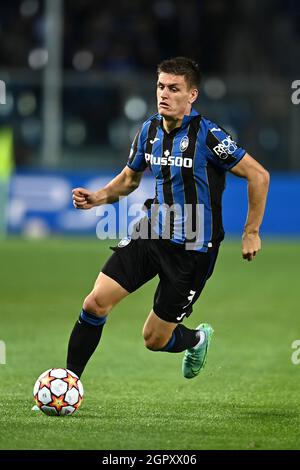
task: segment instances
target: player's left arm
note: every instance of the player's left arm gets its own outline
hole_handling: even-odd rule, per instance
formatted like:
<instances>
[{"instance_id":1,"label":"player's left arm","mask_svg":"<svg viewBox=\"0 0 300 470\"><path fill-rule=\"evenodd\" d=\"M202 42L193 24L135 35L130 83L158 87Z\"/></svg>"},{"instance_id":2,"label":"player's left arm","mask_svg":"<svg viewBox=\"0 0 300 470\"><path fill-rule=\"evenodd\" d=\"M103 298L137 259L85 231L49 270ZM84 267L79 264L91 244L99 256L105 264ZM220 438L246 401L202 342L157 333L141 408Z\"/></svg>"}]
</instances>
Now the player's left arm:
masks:
<instances>
[{"instance_id":1,"label":"player's left arm","mask_svg":"<svg viewBox=\"0 0 300 470\"><path fill-rule=\"evenodd\" d=\"M249 261L253 260L258 251L261 249L261 240L259 234L259 230L263 219L269 185L270 176L268 171L259 163L247 153L244 156L230 171L237 176L246 178L248 182L248 213L242 237L242 256Z\"/></svg>"}]
</instances>

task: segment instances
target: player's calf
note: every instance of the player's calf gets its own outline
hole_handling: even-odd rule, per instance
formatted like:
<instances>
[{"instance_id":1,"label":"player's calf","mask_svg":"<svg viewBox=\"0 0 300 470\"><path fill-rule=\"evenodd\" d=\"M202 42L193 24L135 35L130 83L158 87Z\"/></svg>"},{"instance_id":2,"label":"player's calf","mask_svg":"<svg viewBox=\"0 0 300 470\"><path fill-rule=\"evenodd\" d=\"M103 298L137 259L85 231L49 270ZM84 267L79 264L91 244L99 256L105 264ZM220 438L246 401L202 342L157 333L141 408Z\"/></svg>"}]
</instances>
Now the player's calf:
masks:
<instances>
[{"instance_id":1,"label":"player's calf","mask_svg":"<svg viewBox=\"0 0 300 470\"><path fill-rule=\"evenodd\" d=\"M95 350L101 338L103 328L106 321L107 315L112 308L129 293L124 289L114 280L102 273L100 273L93 289L90 294L86 297L78 320L75 324L69 340L67 360L67 368L74 372L80 377L88 361Z\"/></svg>"},{"instance_id":2,"label":"player's calf","mask_svg":"<svg viewBox=\"0 0 300 470\"><path fill-rule=\"evenodd\" d=\"M153 334L148 334L148 335L144 333L144 339L145 347L150 350L155 351L163 350L162 349L168 341L169 338L167 338L163 335Z\"/></svg>"},{"instance_id":3,"label":"player's calf","mask_svg":"<svg viewBox=\"0 0 300 470\"><path fill-rule=\"evenodd\" d=\"M189 329L182 324L178 324L161 319L152 309L144 325L143 334L145 340L145 344L148 349L155 351L160 351L176 353L181 352L196 345L199 341L199 331Z\"/></svg>"},{"instance_id":4,"label":"player's calf","mask_svg":"<svg viewBox=\"0 0 300 470\"><path fill-rule=\"evenodd\" d=\"M68 346L67 363L67 369L68 369L74 372L80 377L86 365L99 343L104 325L106 321L106 316L101 317L82 309L78 320L75 324L70 337Z\"/></svg>"}]
</instances>

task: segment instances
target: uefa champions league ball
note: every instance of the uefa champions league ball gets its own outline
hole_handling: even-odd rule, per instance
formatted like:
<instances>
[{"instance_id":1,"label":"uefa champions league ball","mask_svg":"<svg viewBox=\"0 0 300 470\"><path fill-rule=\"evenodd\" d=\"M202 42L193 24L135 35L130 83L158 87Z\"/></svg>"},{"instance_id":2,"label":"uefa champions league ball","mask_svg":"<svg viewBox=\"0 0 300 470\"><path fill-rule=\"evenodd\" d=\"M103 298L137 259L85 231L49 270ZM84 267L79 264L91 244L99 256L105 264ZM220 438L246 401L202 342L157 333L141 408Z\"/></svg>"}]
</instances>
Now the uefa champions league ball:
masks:
<instances>
[{"instance_id":1,"label":"uefa champions league ball","mask_svg":"<svg viewBox=\"0 0 300 470\"><path fill-rule=\"evenodd\" d=\"M62 368L52 368L42 373L38 378L34 386L33 395L35 402L41 411L47 415L56 416L64 416L72 414L78 409L81 404L83 398L84 392L82 384L78 376L70 370Z\"/></svg>"}]
</instances>

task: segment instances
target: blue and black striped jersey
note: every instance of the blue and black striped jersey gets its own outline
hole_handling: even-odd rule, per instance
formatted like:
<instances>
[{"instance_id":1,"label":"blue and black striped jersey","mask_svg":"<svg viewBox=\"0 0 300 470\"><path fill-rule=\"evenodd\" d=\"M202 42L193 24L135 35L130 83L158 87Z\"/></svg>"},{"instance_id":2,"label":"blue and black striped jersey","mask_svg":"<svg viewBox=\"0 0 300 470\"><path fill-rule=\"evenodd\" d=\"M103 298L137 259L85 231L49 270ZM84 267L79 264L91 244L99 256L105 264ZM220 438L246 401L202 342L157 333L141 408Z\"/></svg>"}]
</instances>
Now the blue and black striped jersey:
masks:
<instances>
[{"instance_id":1,"label":"blue and black striped jersey","mask_svg":"<svg viewBox=\"0 0 300 470\"><path fill-rule=\"evenodd\" d=\"M240 161L246 152L243 148L239 147L225 130L201 115L193 109L190 115L185 116L180 127L168 133L162 127L162 116L156 114L145 121L133 142L127 164L132 170L140 172L149 167L156 179L156 192L151 209L147 212L151 225L158 236L169 239L173 242L180 244L189 244L189 249L200 251L205 251L218 245L224 237L224 232L222 220L222 194L225 187L225 173ZM169 236L164 237L167 225L169 225Z\"/></svg>"}]
</instances>

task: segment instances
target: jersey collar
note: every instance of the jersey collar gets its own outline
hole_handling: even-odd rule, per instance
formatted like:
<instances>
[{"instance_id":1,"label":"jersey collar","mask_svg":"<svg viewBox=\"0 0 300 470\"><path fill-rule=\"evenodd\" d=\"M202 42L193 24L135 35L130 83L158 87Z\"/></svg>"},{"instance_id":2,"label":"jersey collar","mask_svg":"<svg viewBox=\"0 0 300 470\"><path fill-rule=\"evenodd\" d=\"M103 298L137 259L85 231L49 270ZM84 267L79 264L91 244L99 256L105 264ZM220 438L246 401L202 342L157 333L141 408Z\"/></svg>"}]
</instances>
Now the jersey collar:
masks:
<instances>
[{"instance_id":1,"label":"jersey collar","mask_svg":"<svg viewBox=\"0 0 300 470\"><path fill-rule=\"evenodd\" d=\"M199 113L193 107L189 115L186 115L184 116L180 127L173 129L173 131L171 131L171 133L176 132L180 129L187 127L192 120L197 116L199 116ZM160 121L160 126L163 128L162 124L162 120L163 118L158 112L154 117Z\"/></svg>"},{"instance_id":2,"label":"jersey collar","mask_svg":"<svg viewBox=\"0 0 300 470\"><path fill-rule=\"evenodd\" d=\"M191 113L189 115L185 115L182 122L182 126L183 126L190 122L194 117L199 116L199 113L193 108L192 107Z\"/></svg>"}]
</instances>

